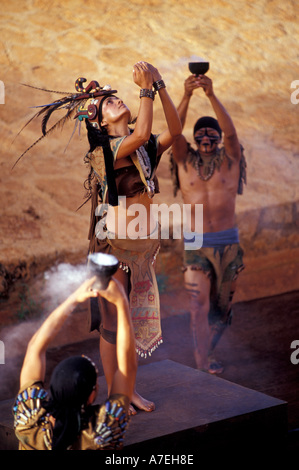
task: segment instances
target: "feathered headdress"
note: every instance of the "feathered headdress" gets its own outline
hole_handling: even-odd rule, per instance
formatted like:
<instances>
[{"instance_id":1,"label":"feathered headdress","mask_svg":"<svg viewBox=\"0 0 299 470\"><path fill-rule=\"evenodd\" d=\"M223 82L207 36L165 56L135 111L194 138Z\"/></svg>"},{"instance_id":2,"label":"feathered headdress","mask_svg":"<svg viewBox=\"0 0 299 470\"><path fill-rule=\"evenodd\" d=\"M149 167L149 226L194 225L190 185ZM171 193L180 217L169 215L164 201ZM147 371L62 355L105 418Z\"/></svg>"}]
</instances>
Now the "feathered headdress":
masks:
<instances>
[{"instance_id":1,"label":"feathered headdress","mask_svg":"<svg viewBox=\"0 0 299 470\"><path fill-rule=\"evenodd\" d=\"M109 96L117 92L117 90L112 90L110 86L108 85L101 87L97 81L91 81L84 89L83 85L87 80L81 77L76 80L75 85L77 93L70 93L44 89L24 84L26 86L44 91L65 95L64 97L56 100L49 104L33 107L36 108L41 108L22 128L17 135L19 135L28 124L37 118L42 117L42 122L41 126L42 132L42 136L39 138L22 153L14 164L13 168L25 154L44 138L56 129L62 129L68 119L75 118L76 120L75 128L72 134L73 135L78 123L84 119L88 119L92 122L96 118L97 114L96 97ZM48 129L47 126L50 118L53 113L62 109L66 109L67 113Z\"/></svg>"}]
</instances>

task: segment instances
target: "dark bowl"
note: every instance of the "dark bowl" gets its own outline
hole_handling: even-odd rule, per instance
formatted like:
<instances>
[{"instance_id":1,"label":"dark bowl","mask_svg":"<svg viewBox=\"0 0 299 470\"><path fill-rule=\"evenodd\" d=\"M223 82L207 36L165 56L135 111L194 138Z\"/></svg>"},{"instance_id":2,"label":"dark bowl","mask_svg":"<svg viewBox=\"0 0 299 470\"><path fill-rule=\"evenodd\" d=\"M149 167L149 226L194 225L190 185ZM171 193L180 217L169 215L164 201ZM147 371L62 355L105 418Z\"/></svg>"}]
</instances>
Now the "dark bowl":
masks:
<instances>
[{"instance_id":1,"label":"dark bowl","mask_svg":"<svg viewBox=\"0 0 299 470\"><path fill-rule=\"evenodd\" d=\"M205 74L209 69L209 62L189 62L188 66L191 73L196 75Z\"/></svg>"},{"instance_id":2,"label":"dark bowl","mask_svg":"<svg viewBox=\"0 0 299 470\"><path fill-rule=\"evenodd\" d=\"M94 285L95 288L102 290L106 289L112 276L117 271L119 264L118 259L114 256L109 254L101 253L93 253L88 256L89 261L88 265L90 273L97 276L97 281Z\"/></svg>"}]
</instances>

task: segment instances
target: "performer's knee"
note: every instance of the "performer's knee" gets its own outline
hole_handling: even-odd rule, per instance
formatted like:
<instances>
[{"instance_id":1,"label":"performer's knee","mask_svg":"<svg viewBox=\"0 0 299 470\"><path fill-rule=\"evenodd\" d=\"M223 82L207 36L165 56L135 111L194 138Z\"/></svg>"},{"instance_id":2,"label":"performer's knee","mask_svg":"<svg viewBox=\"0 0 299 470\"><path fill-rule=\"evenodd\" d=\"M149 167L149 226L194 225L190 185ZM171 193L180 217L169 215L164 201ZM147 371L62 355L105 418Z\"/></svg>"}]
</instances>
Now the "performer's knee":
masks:
<instances>
[{"instance_id":1,"label":"performer's knee","mask_svg":"<svg viewBox=\"0 0 299 470\"><path fill-rule=\"evenodd\" d=\"M203 307L210 303L209 302L211 283L208 273L205 273L202 269L193 267L189 265L184 274L185 288L189 296L190 300L199 306Z\"/></svg>"}]
</instances>

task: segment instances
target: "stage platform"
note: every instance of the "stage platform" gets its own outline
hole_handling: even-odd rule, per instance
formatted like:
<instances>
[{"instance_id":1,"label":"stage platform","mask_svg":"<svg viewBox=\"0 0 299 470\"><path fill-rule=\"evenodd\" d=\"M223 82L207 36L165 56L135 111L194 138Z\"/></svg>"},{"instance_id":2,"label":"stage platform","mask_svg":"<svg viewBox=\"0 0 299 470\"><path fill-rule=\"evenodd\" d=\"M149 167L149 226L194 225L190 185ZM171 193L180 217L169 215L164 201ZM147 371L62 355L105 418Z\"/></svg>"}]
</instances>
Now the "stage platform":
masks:
<instances>
[{"instance_id":1,"label":"stage platform","mask_svg":"<svg viewBox=\"0 0 299 470\"><path fill-rule=\"evenodd\" d=\"M268 445L273 449L284 448L287 436L287 406L286 402L235 384L223 379L169 360L164 360L139 367L137 375L137 392L156 403L156 411L149 413L139 411L137 415L132 417L125 439L124 453L133 455L142 454L185 454L199 455L201 451L231 449L236 446L253 451L261 446L264 450ZM14 400L7 400L0 403L0 450L17 450L17 443L13 432L11 408ZM101 390L97 398L98 403L104 400L106 387L104 378L100 377L99 381Z\"/></svg>"}]
</instances>

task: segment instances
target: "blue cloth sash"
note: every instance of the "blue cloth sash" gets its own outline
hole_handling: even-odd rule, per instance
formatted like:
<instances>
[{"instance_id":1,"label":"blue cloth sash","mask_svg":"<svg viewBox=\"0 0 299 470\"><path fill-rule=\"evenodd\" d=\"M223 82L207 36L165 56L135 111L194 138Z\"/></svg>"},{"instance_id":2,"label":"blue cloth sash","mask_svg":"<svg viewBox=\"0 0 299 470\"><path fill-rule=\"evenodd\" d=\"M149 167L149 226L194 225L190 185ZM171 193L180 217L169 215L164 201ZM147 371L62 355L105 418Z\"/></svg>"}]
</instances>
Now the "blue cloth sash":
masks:
<instances>
[{"instance_id":1,"label":"blue cloth sash","mask_svg":"<svg viewBox=\"0 0 299 470\"><path fill-rule=\"evenodd\" d=\"M208 247L216 248L222 246L239 243L239 232L237 227L233 227L233 228L222 231L214 232L207 232L202 234L195 232L184 232L184 250L192 250Z\"/></svg>"}]
</instances>

